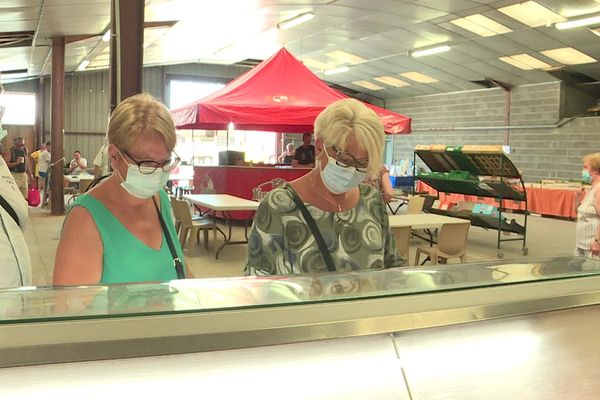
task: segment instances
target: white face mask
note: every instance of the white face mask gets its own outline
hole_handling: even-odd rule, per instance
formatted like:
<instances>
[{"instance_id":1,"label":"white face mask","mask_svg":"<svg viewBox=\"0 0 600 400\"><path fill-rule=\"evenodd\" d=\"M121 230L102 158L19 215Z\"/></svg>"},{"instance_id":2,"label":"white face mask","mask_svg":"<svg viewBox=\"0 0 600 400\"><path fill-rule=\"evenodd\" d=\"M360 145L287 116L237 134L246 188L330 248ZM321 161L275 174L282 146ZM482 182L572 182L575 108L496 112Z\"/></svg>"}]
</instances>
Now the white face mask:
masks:
<instances>
[{"instance_id":1,"label":"white face mask","mask_svg":"<svg viewBox=\"0 0 600 400\"><path fill-rule=\"evenodd\" d=\"M328 162L324 169L320 169L322 181L329 191L335 194L340 194L345 193L352 189L365 180L367 174L359 171L352 167L347 168L337 165L336 161L327 154Z\"/></svg>"},{"instance_id":2,"label":"white face mask","mask_svg":"<svg viewBox=\"0 0 600 400\"><path fill-rule=\"evenodd\" d=\"M169 173L162 170L162 168L158 168L153 172L149 174L144 174L140 172L140 168L136 165L128 163L127 176L125 180L117 170L117 172L122 180L121 186L129 193L134 196L142 199L146 199L150 198L159 192L166 184L169 177ZM143 169L153 169L148 167L141 167ZM121 157L125 160L122 154Z\"/></svg>"}]
</instances>

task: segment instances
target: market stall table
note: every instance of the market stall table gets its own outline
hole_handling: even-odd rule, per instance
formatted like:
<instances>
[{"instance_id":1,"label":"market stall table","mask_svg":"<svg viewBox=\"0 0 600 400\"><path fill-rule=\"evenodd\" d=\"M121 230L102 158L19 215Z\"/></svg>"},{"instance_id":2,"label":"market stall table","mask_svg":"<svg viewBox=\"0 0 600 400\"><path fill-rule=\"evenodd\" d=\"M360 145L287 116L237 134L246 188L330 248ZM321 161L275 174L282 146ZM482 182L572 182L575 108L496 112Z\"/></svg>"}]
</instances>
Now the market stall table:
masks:
<instances>
[{"instance_id":1,"label":"market stall table","mask_svg":"<svg viewBox=\"0 0 600 400\"><path fill-rule=\"evenodd\" d=\"M228 228L228 236L217 227L217 228L224 238L224 242L222 246L217 249L215 242L215 258L218 259L219 253L226 245L239 244L244 244L248 243L248 239L247 232L248 224L252 219L256 210L258 209L259 203L254 201L249 200L226 194L193 194L183 196L184 199L189 201L198 207L202 207L208 209L213 218L215 225L217 224L216 218L218 212L225 219L225 223ZM245 221L244 227L245 241L231 241L232 231L232 220L230 214L233 211L249 211L250 215Z\"/></svg>"}]
</instances>

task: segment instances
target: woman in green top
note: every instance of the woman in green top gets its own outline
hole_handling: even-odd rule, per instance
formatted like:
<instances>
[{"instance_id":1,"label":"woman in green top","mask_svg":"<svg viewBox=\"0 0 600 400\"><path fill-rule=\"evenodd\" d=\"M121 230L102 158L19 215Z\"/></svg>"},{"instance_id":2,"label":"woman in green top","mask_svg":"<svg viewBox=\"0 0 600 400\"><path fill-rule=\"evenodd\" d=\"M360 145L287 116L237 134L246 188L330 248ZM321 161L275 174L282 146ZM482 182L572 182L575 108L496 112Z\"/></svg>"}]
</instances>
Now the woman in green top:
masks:
<instances>
[{"instance_id":1,"label":"woman in green top","mask_svg":"<svg viewBox=\"0 0 600 400\"><path fill-rule=\"evenodd\" d=\"M246 267L247 273L253 275L280 275L328 271L327 262L303 215L293 199L296 195L305 206L315 222L336 271L349 271L365 269L378 269L402 265L402 259L398 256L382 198L376 189L360 184L367 176L376 176L381 165L384 140L384 131L379 117L362 103L351 98L333 103L318 116L315 122L316 165L311 172L296 180L271 191L262 201L258 209L249 239Z\"/></svg>"},{"instance_id":2,"label":"woman in green top","mask_svg":"<svg viewBox=\"0 0 600 400\"><path fill-rule=\"evenodd\" d=\"M176 141L175 128L169 112L163 105L146 93L128 98L120 103L112 114L108 128L108 152L114 173L87 194L79 197L70 210L64 224L56 256L54 275L54 285L77 285L81 284L165 281L177 278L174 261L165 237L169 235L179 258L183 261L183 254L176 235L167 196L162 189L166 183L169 173L180 161L173 152ZM164 221L167 232L161 228L160 215Z\"/></svg>"}]
</instances>

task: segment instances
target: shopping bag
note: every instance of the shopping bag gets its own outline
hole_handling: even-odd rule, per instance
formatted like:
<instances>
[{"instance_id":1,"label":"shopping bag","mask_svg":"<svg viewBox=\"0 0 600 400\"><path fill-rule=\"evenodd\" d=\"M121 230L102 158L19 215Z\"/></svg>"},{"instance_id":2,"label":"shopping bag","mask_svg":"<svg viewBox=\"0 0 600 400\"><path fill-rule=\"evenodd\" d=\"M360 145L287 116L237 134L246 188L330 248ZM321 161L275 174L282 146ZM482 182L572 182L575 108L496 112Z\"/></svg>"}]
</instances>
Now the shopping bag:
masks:
<instances>
[{"instance_id":1,"label":"shopping bag","mask_svg":"<svg viewBox=\"0 0 600 400\"><path fill-rule=\"evenodd\" d=\"M36 207L41 203L41 198L39 189L35 188L36 187L31 187L28 191L28 199L27 199L29 206Z\"/></svg>"}]
</instances>

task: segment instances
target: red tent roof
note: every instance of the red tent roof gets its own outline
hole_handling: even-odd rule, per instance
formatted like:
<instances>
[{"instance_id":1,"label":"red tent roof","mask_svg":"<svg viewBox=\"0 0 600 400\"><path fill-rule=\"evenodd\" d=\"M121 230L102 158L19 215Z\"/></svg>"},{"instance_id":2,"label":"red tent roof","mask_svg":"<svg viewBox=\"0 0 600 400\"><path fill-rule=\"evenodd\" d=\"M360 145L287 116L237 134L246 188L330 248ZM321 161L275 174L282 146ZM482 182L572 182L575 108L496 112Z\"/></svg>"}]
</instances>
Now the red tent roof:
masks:
<instances>
[{"instance_id":1,"label":"red tent roof","mask_svg":"<svg viewBox=\"0 0 600 400\"><path fill-rule=\"evenodd\" d=\"M329 87L283 47L278 53L237 78L220 90L204 98L172 111L176 126L180 129L227 129L228 123L233 123L236 129L247 130L260 130L286 132L304 132L313 130L314 120L321 111L330 104L347 96ZM381 117L386 133L410 133L411 118L370 104L364 103Z\"/></svg>"}]
</instances>

